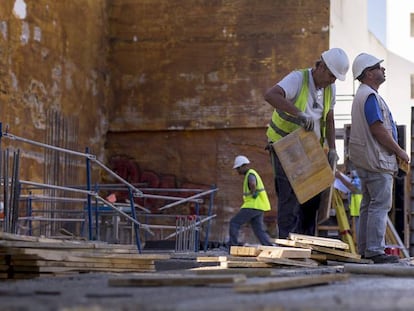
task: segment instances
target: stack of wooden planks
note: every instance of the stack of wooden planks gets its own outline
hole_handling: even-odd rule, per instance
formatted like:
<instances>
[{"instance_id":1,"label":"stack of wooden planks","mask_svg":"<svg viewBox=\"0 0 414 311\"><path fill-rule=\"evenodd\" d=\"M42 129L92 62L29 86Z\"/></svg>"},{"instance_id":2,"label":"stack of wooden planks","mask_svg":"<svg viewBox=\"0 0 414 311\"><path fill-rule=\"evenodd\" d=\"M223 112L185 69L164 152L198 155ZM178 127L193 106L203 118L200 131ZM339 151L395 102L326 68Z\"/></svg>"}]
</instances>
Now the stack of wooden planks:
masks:
<instances>
[{"instance_id":1,"label":"stack of wooden planks","mask_svg":"<svg viewBox=\"0 0 414 311\"><path fill-rule=\"evenodd\" d=\"M205 257L198 257L197 262L217 262L219 268L270 268L278 266L317 267L320 263L324 263L329 260L334 261L360 263L362 262L360 255L349 252L349 245L337 239L319 237L296 234L290 234L289 239L276 239L277 246L264 246L260 245L254 246L233 246L231 247L229 256Z\"/></svg>"},{"instance_id":2,"label":"stack of wooden planks","mask_svg":"<svg viewBox=\"0 0 414 311\"><path fill-rule=\"evenodd\" d=\"M135 275L127 278L119 277L109 280L108 286L126 287L157 286L223 286L224 283L233 287L234 291L241 293L255 293L327 284L334 282L347 280L350 275L339 272L336 266L334 270L320 270L318 261L312 259L314 251L311 246L327 248L334 252L338 252L336 256L349 246L337 239L327 239L296 235L292 235L288 242L291 246L232 246L229 255L217 256L197 256L197 262L210 264L218 263L217 267L212 265L194 268L189 271L171 274L159 273L148 275ZM293 269L286 269L285 274L277 272L281 266L307 268L305 275L300 275Z\"/></svg>"},{"instance_id":3,"label":"stack of wooden planks","mask_svg":"<svg viewBox=\"0 0 414 311\"><path fill-rule=\"evenodd\" d=\"M55 239L17 235L0 232L0 278L29 278L73 273L86 272L151 272L155 271L155 260L163 260L171 258L166 254L138 254L136 246L132 245L109 244L100 242L94 242L76 241Z\"/></svg>"},{"instance_id":4,"label":"stack of wooden planks","mask_svg":"<svg viewBox=\"0 0 414 311\"><path fill-rule=\"evenodd\" d=\"M312 252L311 258L318 261L325 262L328 260L346 262L353 262L358 263L362 262L360 254L355 254L350 252L348 244L341 241L337 239L318 237L291 233L289 236L289 239L276 239L275 242L280 245L285 245L285 246L302 248L311 250Z\"/></svg>"},{"instance_id":5,"label":"stack of wooden planks","mask_svg":"<svg viewBox=\"0 0 414 311\"><path fill-rule=\"evenodd\" d=\"M230 256L206 257L198 257L197 262L218 262L221 268L270 268L276 265L282 265L306 267L314 267L319 264L311 259L311 250L292 247L266 246L259 245L257 246L232 246L230 249Z\"/></svg>"}]
</instances>

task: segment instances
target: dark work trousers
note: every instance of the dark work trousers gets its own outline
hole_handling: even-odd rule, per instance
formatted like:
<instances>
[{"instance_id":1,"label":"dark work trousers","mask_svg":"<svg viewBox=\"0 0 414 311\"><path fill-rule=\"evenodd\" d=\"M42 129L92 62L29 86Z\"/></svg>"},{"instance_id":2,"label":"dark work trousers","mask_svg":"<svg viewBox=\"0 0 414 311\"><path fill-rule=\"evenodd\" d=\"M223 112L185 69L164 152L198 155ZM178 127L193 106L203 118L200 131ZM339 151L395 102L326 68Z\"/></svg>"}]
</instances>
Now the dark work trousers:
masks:
<instances>
[{"instance_id":1,"label":"dark work trousers","mask_svg":"<svg viewBox=\"0 0 414 311\"><path fill-rule=\"evenodd\" d=\"M271 145L269 145L269 151L273 168L275 189L278 199L277 216L278 224L279 238L284 239L288 238L290 232L308 235L315 235L316 229L316 218L320 203L320 194L314 197L302 204L299 203L277 155Z\"/></svg>"},{"instance_id":2,"label":"dark work trousers","mask_svg":"<svg viewBox=\"0 0 414 311\"><path fill-rule=\"evenodd\" d=\"M264 245L271 246L272 244L270 241L269 237L264 229L263 217L264 213L262 210L253 209L249 208L241 208L237 214L230 220L229 232L230 238L229 242L230 246L238 246L238 236L241 226L249 222L255 235L261 244Z\"/></svg>"}]
</instances>

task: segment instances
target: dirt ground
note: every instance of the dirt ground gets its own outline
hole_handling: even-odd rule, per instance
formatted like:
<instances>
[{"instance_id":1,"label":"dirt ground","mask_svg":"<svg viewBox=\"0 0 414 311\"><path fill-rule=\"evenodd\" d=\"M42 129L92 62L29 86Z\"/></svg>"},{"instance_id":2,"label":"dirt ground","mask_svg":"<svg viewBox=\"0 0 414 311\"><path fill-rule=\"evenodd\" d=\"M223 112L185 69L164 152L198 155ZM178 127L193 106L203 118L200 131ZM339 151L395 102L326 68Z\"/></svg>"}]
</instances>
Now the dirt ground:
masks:
<instances>
[{"instance_id":1,"label":"dirt ground","mask_svg":"<svg viewBox=\"0 0 414 311\"><path fill-rule=\"evenodd\" d=\"M227 310L249 311L296 310L414 310L414 296L412 292L414 285L414 277L404 276L398 277L379 275L351 274L347 280L335 282L329 284L260 293L239 293L234 290L234 285L186 286L122 287L109 286L108 280L116 278L131 278L142 274L85 273L51 277L43 277L27 280L4 280L0 282L0 310L24 311L29 310L57 310L61 311L78 310L98 311L105 310L125 311L130 310L202 311ZM314 268L284 267L272 268L272 277L247 277L248 282L259 282L282 276L317 276L323 274L344 273L344 266L337 263ZM195 274L190 268L201 266L192 258L183 258L157 262L157 274ZM381 265L385 267L411 267L406 262L390 265Z\"/></svg>"}]
</instances>

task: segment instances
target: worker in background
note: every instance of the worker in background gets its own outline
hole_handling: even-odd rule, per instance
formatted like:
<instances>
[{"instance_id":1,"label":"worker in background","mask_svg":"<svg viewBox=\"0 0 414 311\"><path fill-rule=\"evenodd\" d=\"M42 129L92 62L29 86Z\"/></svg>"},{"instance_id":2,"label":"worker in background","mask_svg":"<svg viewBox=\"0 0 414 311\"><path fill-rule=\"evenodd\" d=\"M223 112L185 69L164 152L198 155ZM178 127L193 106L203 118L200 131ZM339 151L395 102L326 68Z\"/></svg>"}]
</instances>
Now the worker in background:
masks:
<instances>
[{"instance_id":1,"label":"worker in background","mask_svg":"<svg viewBox=\"0 0 414 311\"><path fill-rule=\"evenodd\" d=\"M361 182L356 170L351 170L350 177L344 175L337 169L334 176L347 188L348 201L349 205L350 215L352 218L352 225L354 232L354 240L357 242L359 222L360 209L360 205L362 200L361 187Z\"/></svg>"},{"instance_id":2,"label":"worker in background","mask_svg":"<svg viewBox=\"0 0 414 311\"><path fill-rule=\"evenodd\" d=\"M358 249L361 256L372 260L376 263L397 263L400 257L385 254L385 237L388 214L392 206L393 176L398 170L397 158L406 163L409 163L409 155L397 144L397 129L390 110L383 98L378 93L379 86L385 81L385 68L381 66L382 60L365 53L361 53L355 59L352 67L353 77L361 82L353 101L351 114L352 122L349 145L349 153L350 159L355 166L362 184L362 199L360 211L360 222L358 242Z\"/></svg>"},{"instance_id":3,"label":"worker in background","mask_svg":"<svg viewBox=\"0 0 414 311\"><path fill-rule=\"evenodd\" d=\"M279 238L287 238L290 232L311 235L315 235L316 225L316 216L320 203L320 194L302 204L299 203L278 158L271 145L301 126L308 131L314 131L322 145L327 144L328 148L328 160L332 167L338 159L335 143L334 107L336 94L335 83L336 79L343 81L349 68L349 61L345 52L339 48L333 48L324 52L313 68L293 71L266 92L265 99L269 104L275 108L267 131L268 145L274 174L275 188L278 199L278 222Z\"/></svg>"},{"instance_id":4,"label":"worker in background","mask_svg":"<svg viewBox=\"0 0 414 311\"><path fill-rule=\"evenodd\" d=\"M238 236L240 228L243 224L250 223L250 224L255 235L261 244L269 246L273 245L269 237L264 228L264 224L263 220L265 212L271 209L269 200L262 180L258 173L249 167L250 162L247 157L240 155L235 158L233 169L236 169L239 174L244 176L243 187L243 203L238 213L230 220L229 235L230 237L229 246L238 246Z\"/></svg>"}]
</instances>

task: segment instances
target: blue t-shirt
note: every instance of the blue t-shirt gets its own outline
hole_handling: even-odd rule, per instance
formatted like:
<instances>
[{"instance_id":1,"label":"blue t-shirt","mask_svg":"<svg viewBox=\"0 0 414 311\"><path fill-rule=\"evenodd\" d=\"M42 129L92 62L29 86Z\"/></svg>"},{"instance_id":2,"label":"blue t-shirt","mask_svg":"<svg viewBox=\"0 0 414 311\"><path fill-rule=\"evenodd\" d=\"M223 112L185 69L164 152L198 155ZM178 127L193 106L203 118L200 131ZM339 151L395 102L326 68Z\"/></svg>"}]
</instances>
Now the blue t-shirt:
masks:
<instances>
[{"instance_id":1,"label":"blue t-shirt","mask_svg":"<svg viewBox=\"0 0 414 311\"><path fill-rule=\"evenodd\" d=\"M367 99L364 107L365 117L367 121L370 126L376 122L379 121L383 124L383 120L382 113L379 106L376 96L374 94L370 94ZM392 125L392 129L393 137L395 141L398 141L397 127L396 126L391 113L390 111L389 116Z\"/></svg>"}]
</instances>

